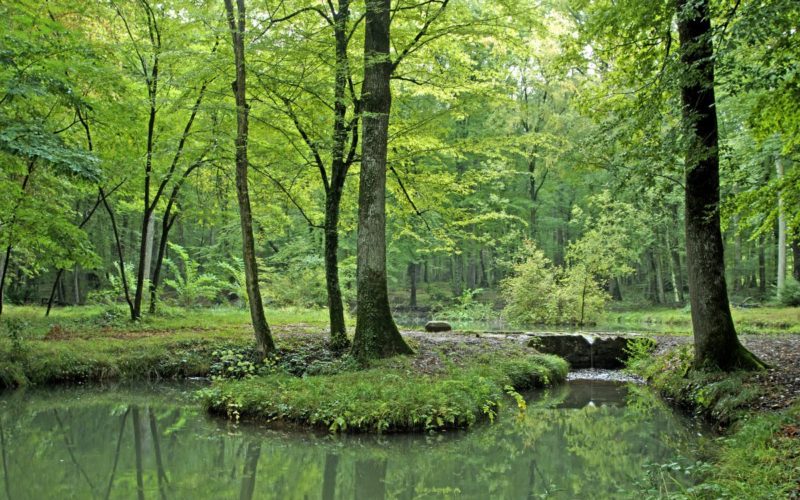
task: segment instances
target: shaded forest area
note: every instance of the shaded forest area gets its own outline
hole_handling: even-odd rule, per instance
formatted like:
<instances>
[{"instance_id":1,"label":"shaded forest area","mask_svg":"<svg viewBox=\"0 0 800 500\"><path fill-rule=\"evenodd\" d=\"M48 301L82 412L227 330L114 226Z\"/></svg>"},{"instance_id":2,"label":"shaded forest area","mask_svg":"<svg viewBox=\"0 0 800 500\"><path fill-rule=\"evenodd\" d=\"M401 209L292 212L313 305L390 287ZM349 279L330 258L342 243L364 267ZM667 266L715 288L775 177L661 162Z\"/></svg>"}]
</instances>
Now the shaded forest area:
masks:
<instances>
[{"instance_id":1,"label":"shaded forest area","mask_svg":"<svg viewBox=\"0 0 800 500\"><path fill-rule=\"evenodd\" d=\"M442 310L473 302L502 307L501 285L532 243L553 266L572 267L603 251L606 269L594 273L609 296L639 305L687 303L681 118L677 102L680 70L679 43L668 4L585 2L435 2L392 5L390 73L392 97L386 172L388 281L392 307ZM21 2L3 6L2 111L2 300L14 304L131 303L135 317L164 301L192 305L246 304L235 172L236 99L230 88L236 74L228 27L222 6L196 2ZM341 296L347 310L355 306L358 173L363 164L364 78L364 5L342 1L337 5L298 1L251 6L246 23L248 143L254 247L265 303L274 306L322 307ZM721 194L727 280L734 304L771 302L782 289L796 300L800 253L797 151L797 8L794 2L712 2L720 143Z\"/></svg>"}]
</instances>

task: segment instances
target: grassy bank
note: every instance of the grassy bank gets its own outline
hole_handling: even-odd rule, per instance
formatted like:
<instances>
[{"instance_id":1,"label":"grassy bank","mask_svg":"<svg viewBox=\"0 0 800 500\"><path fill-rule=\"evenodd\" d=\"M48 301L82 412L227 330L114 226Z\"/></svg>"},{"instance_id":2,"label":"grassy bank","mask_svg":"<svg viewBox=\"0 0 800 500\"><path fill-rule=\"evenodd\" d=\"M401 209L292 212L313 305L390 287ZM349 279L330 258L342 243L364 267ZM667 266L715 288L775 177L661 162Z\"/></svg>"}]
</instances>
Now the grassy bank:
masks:
<instances>
[{"instance_id":1,"label":"grassy bank","mask_svg":"<svg viewBox=\"0 0 800 500\"><path fill-rule=\"evenodd\" d=\"M690 335L692 331L691 322L691 314L688 308L675 309L671 308L649 308L632 310L608 311L604 315L598 326L599 328L622 329L637 331L654 331L671 334ZM761 307L757 308L732 308L732 314L739 334L800 334L800 308L778 307Z\"/></svg>"},{"instance_id":2,"label":"grassy bank","mask_svg":"<svg viewBox=\"0 0 800 500\"><path fill-rule=\"evenodd\" d=\"M751 373L702 373L691 370L692 353L688 347L680 347L660 357L639 356L630 363L631 369L648 380L653 387L674 404L705 418L719 427L723 432L717 454L708 468L708 475L701 484L687 491L690 498L795 498L800 492L800 401L782 410L770 411L760 408L757 401L770 389L762 385Z\"/></svg>"},{"instance_id":3,"label":"grassy bank","mask_svg":"<svg viewBox=\"0 0 800 500\"><path fill-rule=\"evenodd\" d=\"M270 421L276 420L324 428L334 432L380 432L436 430L468 427L480 420L493 420L500 405L509 400L524 407L525 402L515 391L562 381L568 371L566 362L554 356L542 355L521 347L510 347L489 353L471 352L454 363L453 358L440 353L427 352L418 346L417 355L383 360L364 370L351 370L346 367L337 373L297 377L280 371L267 375L241 380L217 380L210 389L202 391L204 403L209 410L236 419L241 417ZM430 372L430 366L440 366L435 370Z\"/></svg>"},{"instance_id":4,"label":"grassy bank","mask_svg":"<svg viewBox=\"0 0 800 500\"><path fill-rule=\"evenodd\" d=\"M147 315L139 322L130 322L123 308L89 307L55 309L48 319L43 316L44 309L37 307L10 307L4 313L0 331L0 387L66 382L207 376L216 360L215 352L225 350L246 351L254 345L248 312L236 309L214 309L190 310L169 308L157 315ZM292 349L293 334L304 335L309 331L321 332L328 316L324 311L285 309L268 311L272 323L286 347Z\"/></svg>"}]
</instances>

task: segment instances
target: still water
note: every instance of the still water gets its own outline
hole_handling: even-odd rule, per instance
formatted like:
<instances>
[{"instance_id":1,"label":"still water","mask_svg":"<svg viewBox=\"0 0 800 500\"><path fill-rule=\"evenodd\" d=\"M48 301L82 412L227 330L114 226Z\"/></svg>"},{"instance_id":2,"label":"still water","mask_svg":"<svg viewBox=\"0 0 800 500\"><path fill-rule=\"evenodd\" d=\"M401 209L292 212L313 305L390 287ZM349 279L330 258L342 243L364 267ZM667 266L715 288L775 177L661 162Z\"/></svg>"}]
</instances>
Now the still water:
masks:
<instances>
[{"instance_id":1,"label":"still water","mask_svg":"<svg viewBox=\"0 0 800 500\"><path fill-rule=\"evenodd\" d=\"M619 382L574 380L553 389L527 394L528 407L524 415L509 407L493 424L482 424L469 431L432 434L371 436L333 436L294 429L278 429L243 423L238 426L206 415L191 401L195 385L124 386L16 391L0 394L0 440L2 468L0 495L12 499L116 498L181 499L295 499L468 498L473 499L582 498L642 498L641 492L659 487L682 488L691 483L689 477L663 478L658 464L694 462L703 431L668 409L644 387Z\"/></svg>"}]
</instances>

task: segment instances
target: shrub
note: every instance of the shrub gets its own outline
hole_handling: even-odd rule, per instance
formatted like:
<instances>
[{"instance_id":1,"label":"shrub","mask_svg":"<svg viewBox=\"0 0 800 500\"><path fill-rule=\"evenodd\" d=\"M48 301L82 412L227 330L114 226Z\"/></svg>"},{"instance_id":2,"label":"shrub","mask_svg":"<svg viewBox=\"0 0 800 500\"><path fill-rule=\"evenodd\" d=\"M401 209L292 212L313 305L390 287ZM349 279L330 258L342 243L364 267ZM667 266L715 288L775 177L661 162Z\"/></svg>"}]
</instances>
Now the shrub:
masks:
<instances>
[{"instance_id":1,"label":"shrub","mask_svg":"<svg viewBox=\"0 0 800 500\"><path fill-rule=\"evenodd\" d=\"M779 301L781 305L788 307L800 307L800 282L792 278L787 279L783 288L781 291Z\"/></svg>"}]
</instances>

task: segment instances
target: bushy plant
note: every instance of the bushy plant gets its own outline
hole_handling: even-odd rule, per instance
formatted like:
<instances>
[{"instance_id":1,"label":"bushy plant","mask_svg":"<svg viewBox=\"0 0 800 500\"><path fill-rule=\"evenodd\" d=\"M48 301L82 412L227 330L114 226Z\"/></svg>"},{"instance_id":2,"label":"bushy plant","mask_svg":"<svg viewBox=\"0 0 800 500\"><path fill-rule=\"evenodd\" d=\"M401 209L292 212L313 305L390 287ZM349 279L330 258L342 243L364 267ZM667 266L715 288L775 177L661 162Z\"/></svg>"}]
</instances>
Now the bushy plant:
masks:
<instances>
[{"instance_id":1,"label":"bushy plant","mask_svg":"<svg viewBox=\"0 0 800 500\"><path fill-rule=\"evenodd\" d=\"M540 323L544 324L557 322L559 317L559 304L554 300L556 293L556 275L557 269L544 254L532 241L527 241L524 247L524 258L514 265L512 275L501 282L502 295L506 301L504 312L509 319L516 323Z\"/></svg>"},{"instance_id":2,"label":"bushy plant","mask_svg":"<svg viewBox=\"0 0 800 500\"><path fill-rule=\"evenodd\" d=\"M780 304L787 307L800 307L800 282L792 278L788 278L785 283L784 286L780 292L779 299Z\"/></svg>"},{"instance_id":3,"label":"bushy plant","mask_svg":"<svg viewBox=\"0 0 800 500\"><path fill-rule=\"evenodd\" d=\"M457 304L445 308L439 313L439 317L452 320L473 321L480 321L489 319L494 316L494 311L491 305L478 301L477 297L483 290L479 288L477 289L465 289L457 299Z\"/></svg>"},{"instance_id":4,"label":"bushy plant","mask_svg":"<svg viewBox=\"0 0 800 500\"><path fill-rule=\"evenodd\" d=\"M171 260L165 260L166 265L173 275L174 279L167 279L163 282L175 291L178 303L183 306L188 307L196 306L201 301L215 298L220 289L220 283L218 278L212 274L200 272L200 264L191 258L186 250L177 244L169 243L170 249L181 261L183 270Z\"/></svg>"},{"instance_id":5,"label":"bushy plant","mask_svg":"<svg viewBox=\"0 0 800 500\"><path fill-rule=\"evenodd\" d=\"M119 266L117 262L114 267L114 272L108 274L108 287L95 290L89 292L87 298L89 304L112 306L125 300L125 294L123 281L119 273ZM125 266L125 277L129 286L135 282L134 264L128 263ZM145 288L148 288L148 283L145 283Z\"/></svg>"}]
</instances>

